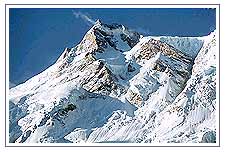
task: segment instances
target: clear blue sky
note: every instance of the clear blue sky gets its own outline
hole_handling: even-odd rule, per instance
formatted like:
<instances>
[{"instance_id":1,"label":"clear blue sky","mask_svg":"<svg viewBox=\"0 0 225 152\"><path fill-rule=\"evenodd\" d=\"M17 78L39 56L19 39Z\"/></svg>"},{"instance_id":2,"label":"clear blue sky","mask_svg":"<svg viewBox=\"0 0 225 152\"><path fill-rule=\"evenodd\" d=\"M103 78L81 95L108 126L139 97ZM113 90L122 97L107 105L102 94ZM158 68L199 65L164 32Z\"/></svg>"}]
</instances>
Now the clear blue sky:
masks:
<instances>
[{"instance_id":1,"label":"clear blue sky","mask_svg":"<svg viewBox=\"0 0 225 152\"><path fill-rule=\"evenodd\" d=\"M145 35L196 36L200 36L207 35L216 28L216 10L203 8L202 9L182 8L177 9L167 8L159 9L144 8L140 9L134 8L135 9L128 8L118 9L114 8L100 9L95 8L77 9L67 9L59 8L61 9L25 8L11 8L9 12L9 42L10 46L9 49L9 78L10 82L17 84L21 83L44 70L52 64L53 64L63 51L65 47L71 47L77 45L87 31L91 26L90 22L88 22L86 16L93 20L99 19L106 23L119 23L124 25Z\"/></svg>"}]
</instances>

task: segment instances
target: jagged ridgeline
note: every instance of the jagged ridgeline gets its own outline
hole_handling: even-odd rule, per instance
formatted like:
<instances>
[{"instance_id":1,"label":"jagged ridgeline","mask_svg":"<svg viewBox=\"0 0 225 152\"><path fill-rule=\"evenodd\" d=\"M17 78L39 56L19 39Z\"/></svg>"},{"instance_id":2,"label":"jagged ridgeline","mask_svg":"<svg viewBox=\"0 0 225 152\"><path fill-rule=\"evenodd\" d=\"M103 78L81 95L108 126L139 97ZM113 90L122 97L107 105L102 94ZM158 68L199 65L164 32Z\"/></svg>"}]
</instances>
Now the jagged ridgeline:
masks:
<instances>
[{"instance_id":1,"label":"jagged ridgeline","mask_svg":"<svg viewBox=\"0 0 225 152\"><path fill-rule=\"evenodd\" d=\"M71 48L66 48L54 64L41 73L35 76L24 83L10 89L9 94L9 142L14 143L82 143L202 143L216 143L216 137L216 39L216 31L205 37L188 37L144 36L120 24L106 24L98 20L84 36L80 43Z\"/></svg>"}]
</instances>

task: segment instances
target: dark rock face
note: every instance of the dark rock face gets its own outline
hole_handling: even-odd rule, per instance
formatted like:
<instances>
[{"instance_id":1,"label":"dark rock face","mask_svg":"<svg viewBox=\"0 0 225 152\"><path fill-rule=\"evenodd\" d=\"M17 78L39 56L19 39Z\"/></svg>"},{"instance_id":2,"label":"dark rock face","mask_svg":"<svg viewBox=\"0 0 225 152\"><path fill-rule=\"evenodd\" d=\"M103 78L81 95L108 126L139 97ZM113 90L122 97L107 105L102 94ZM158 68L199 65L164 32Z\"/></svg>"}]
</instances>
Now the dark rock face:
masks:
<instances>
[{"instance_id":1,"label":"dark rock face","mask_svg":"<svg viewBox=\"0 0 225 152\"><path fill-rule=\"evenodd\" d=\"M130 30L122 25L118 24L114 24L110 25L101 23L102 22L98 20L94 26L89 30L82 40L76 47L72 48L66 48L62 55L58 58L57 62L61 62L59 66L58 71L57 77L61 76L62 74L71 72L72 71L79 71L85 73L82 77L83 81L79 84L89 91L94 92L103 92L107 94L113 91L111 90L120 88L116 83L117 79L106 65L101 61L95 58L96 53L104 53L108 48L112 48L116 51L124 52L128 50L123 50L119 48L119 42L130 47L127 49L130 49L139 42L140 35L136 32ZM80 61L76 63L72 63L75 56L79 55L82 53L86 53L85 57ZM62 81L68 81L76 79L81 79L79 75L74 77L66 78ZM128 72L131 72L135 70L135 67L128 66Z\"/></svg>"},{"instance_id":2,"label":"dark rock face","mask_svg":"<svg viewBox=\"0 0 225 152\"><path fill-rule=\"evenodd\" d=\"M175 85L172 88L167 90L174 90L172 91L168 91L168 93L165 100L168 104L171 104L179 94L185 86L185 84L190 77L192 72L192 68L194 61L194 59L186 55L180 51L167 44L157 40L151 38L145 41L140 44L140 49L136 52L138 53L133 54L132 57L137 63L142 64L149 60L154 59L150 64L153 65L149 67L149 69L148 73L144 74L145 75L143 79L140 80L143 81L148 81L148 83L151 83L156 85L153 87L161 87L173 84ZM140 92L144 92L142 88L146 87L145 86L137 85L138 91L130 90L128 90L129 96L128 101L132 103L133 104L140 106L143 102L143 101L147 100L149 95L144 94L142 95L141 96ZM155 76L158 74L162 74L164 73L169 76L164 82L159 82L159 78ZM141 74L139 77L143 77ZM132 68L128 67L130 71L130 69ZM145 65L143 66L147 66L149 65Z\"/></svg>"},{"instance_id":3,"label":"dark rock face","mask_svg":"<svg viewBox=\"0 0 225 152\"><path fill-rule=\"evenodd\" d=\"M112 90L118 89L117 80L117 79L113 74L102 61L98 60L96 60L94 56L90 53L87 53L84 58L75 64L67 65L67 67L62 68L62 66L59 66L59 73L61 74L56 76L58 77L64 74L71 73L69 78L65 77L66 78L61 81L65 81L67 82L77 80L80 85L85 89L91 92L96 92L104 94L108 94L112 92ZM80 74L76 74L76 71L80 71Z\"/></svg>"},{"instance_id":4,"label":"dark rock face","mask_svg":"<svg viewBox=\"0 0 225 152\"><path fill-rule=\"evenodd\" d=\"M207 132L203 135L202 140L201 142L204 143L216 143L216 132L214 131L210 131L208 132Z\"/></svg>"},{"instance_id":5,"label":"dark rock face","mask_svg":"<svg viewBox=\"0 0 225 152\"><path fill-rule=\"evenodd\" d=\"M167 44L162 42L158 40L150 39L149 41L141 46L142 51L141 51L139 56L136 58L139 60L143 59L147 59L147 60L151 58L157 54L159 52L163 54L178 60L181 60L185 62L190 63L194 60L193 59L184 54L180 51Z\"/></svg>"},{"instance_id":6,"label":"dark rock face","mask_svg":"<svg viewBox=\"0 0 225 152\"><path fill-rule=\"evenodd\" d=\"M99 20L90 30L84 37L83 39L77 47L78 52L77 50L76 54L79 54L84 51L95 53L96 52L104 52L105 49L109 47L111 47L116 50L123 52L128 50L122 50L118 48L118 43L119 41L123 41L125 43L131 48L139 42L140 35L136 32L130 30L122 25L118 24L114 24L110 25L106 24L102 24Z\"/></svg>"},{"instance_id":7,"label":"dark rock face","mask_svg":"<svg viewBox=\"0 0 225 152\"><path fill-rule=\"evenodd\" d=\"M122 52L126 50L119 50L117 47L118 38L120 39L129 45L130 47L131 48L138 43L140 36L137 32L130 31L130 30L122 25L118 24L106 25L108 24L101 24L101 26L96 26L93 28L94 34L96 37L96 41L100 51L103 50L108 47L112 47L116 50L122 51ZM115 36L118 35L118 37Z\"/></svg>"}]
</instances>

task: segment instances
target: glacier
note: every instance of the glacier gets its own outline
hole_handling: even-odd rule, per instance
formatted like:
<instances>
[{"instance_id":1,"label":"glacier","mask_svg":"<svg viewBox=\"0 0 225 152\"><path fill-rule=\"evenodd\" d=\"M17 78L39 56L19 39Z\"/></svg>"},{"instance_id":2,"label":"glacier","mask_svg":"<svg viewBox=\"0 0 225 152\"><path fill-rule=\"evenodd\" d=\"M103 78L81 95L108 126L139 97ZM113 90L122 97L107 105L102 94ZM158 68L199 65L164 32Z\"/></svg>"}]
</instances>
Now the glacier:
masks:
<instances>
[{"instance_id":1,"label":"glacier","mask_svg":"<svg viewBox=\"0 0 225 152\"><path fill-rule=\"evenodd\" d=\"M9 93L9 143L16 143L134 143L216 143L217 124L216 119L216 30L207 36L197 37L143 36L120 24L106 24L97 19L95 24L84 36L80 43L71 48L66 48L54 64L39 74L20 85L10 88Z\"/></svg>"}]
</instances>

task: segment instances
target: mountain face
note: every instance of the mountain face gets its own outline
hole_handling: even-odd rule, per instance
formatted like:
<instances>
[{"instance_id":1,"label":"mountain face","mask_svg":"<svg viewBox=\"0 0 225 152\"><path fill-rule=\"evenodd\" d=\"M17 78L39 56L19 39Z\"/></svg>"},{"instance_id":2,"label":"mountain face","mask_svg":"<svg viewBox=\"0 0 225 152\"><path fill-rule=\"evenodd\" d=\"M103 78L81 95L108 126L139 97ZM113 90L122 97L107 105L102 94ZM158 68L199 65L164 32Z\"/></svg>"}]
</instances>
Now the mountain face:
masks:
<instances>
[{"instance_id":1,"label":"mountain face","mask_svg":"<svg viewBox=\"0 0 225 152\"><path fill-rule=\"evenodd\" d=\"M135 32L120 24L114 24L110 25L102 23L98 20L94 26L88 31L79 44L71 48L66 48L62 54L54 64L44 71L24 83L10 89L9 94L9 141L12 143L88 143L92 142L103 143L116 142L151 143L216 143L216 137L216 32L204 37L155 37L151 36L145 37Z\"/></svg>"}]
</instances>

